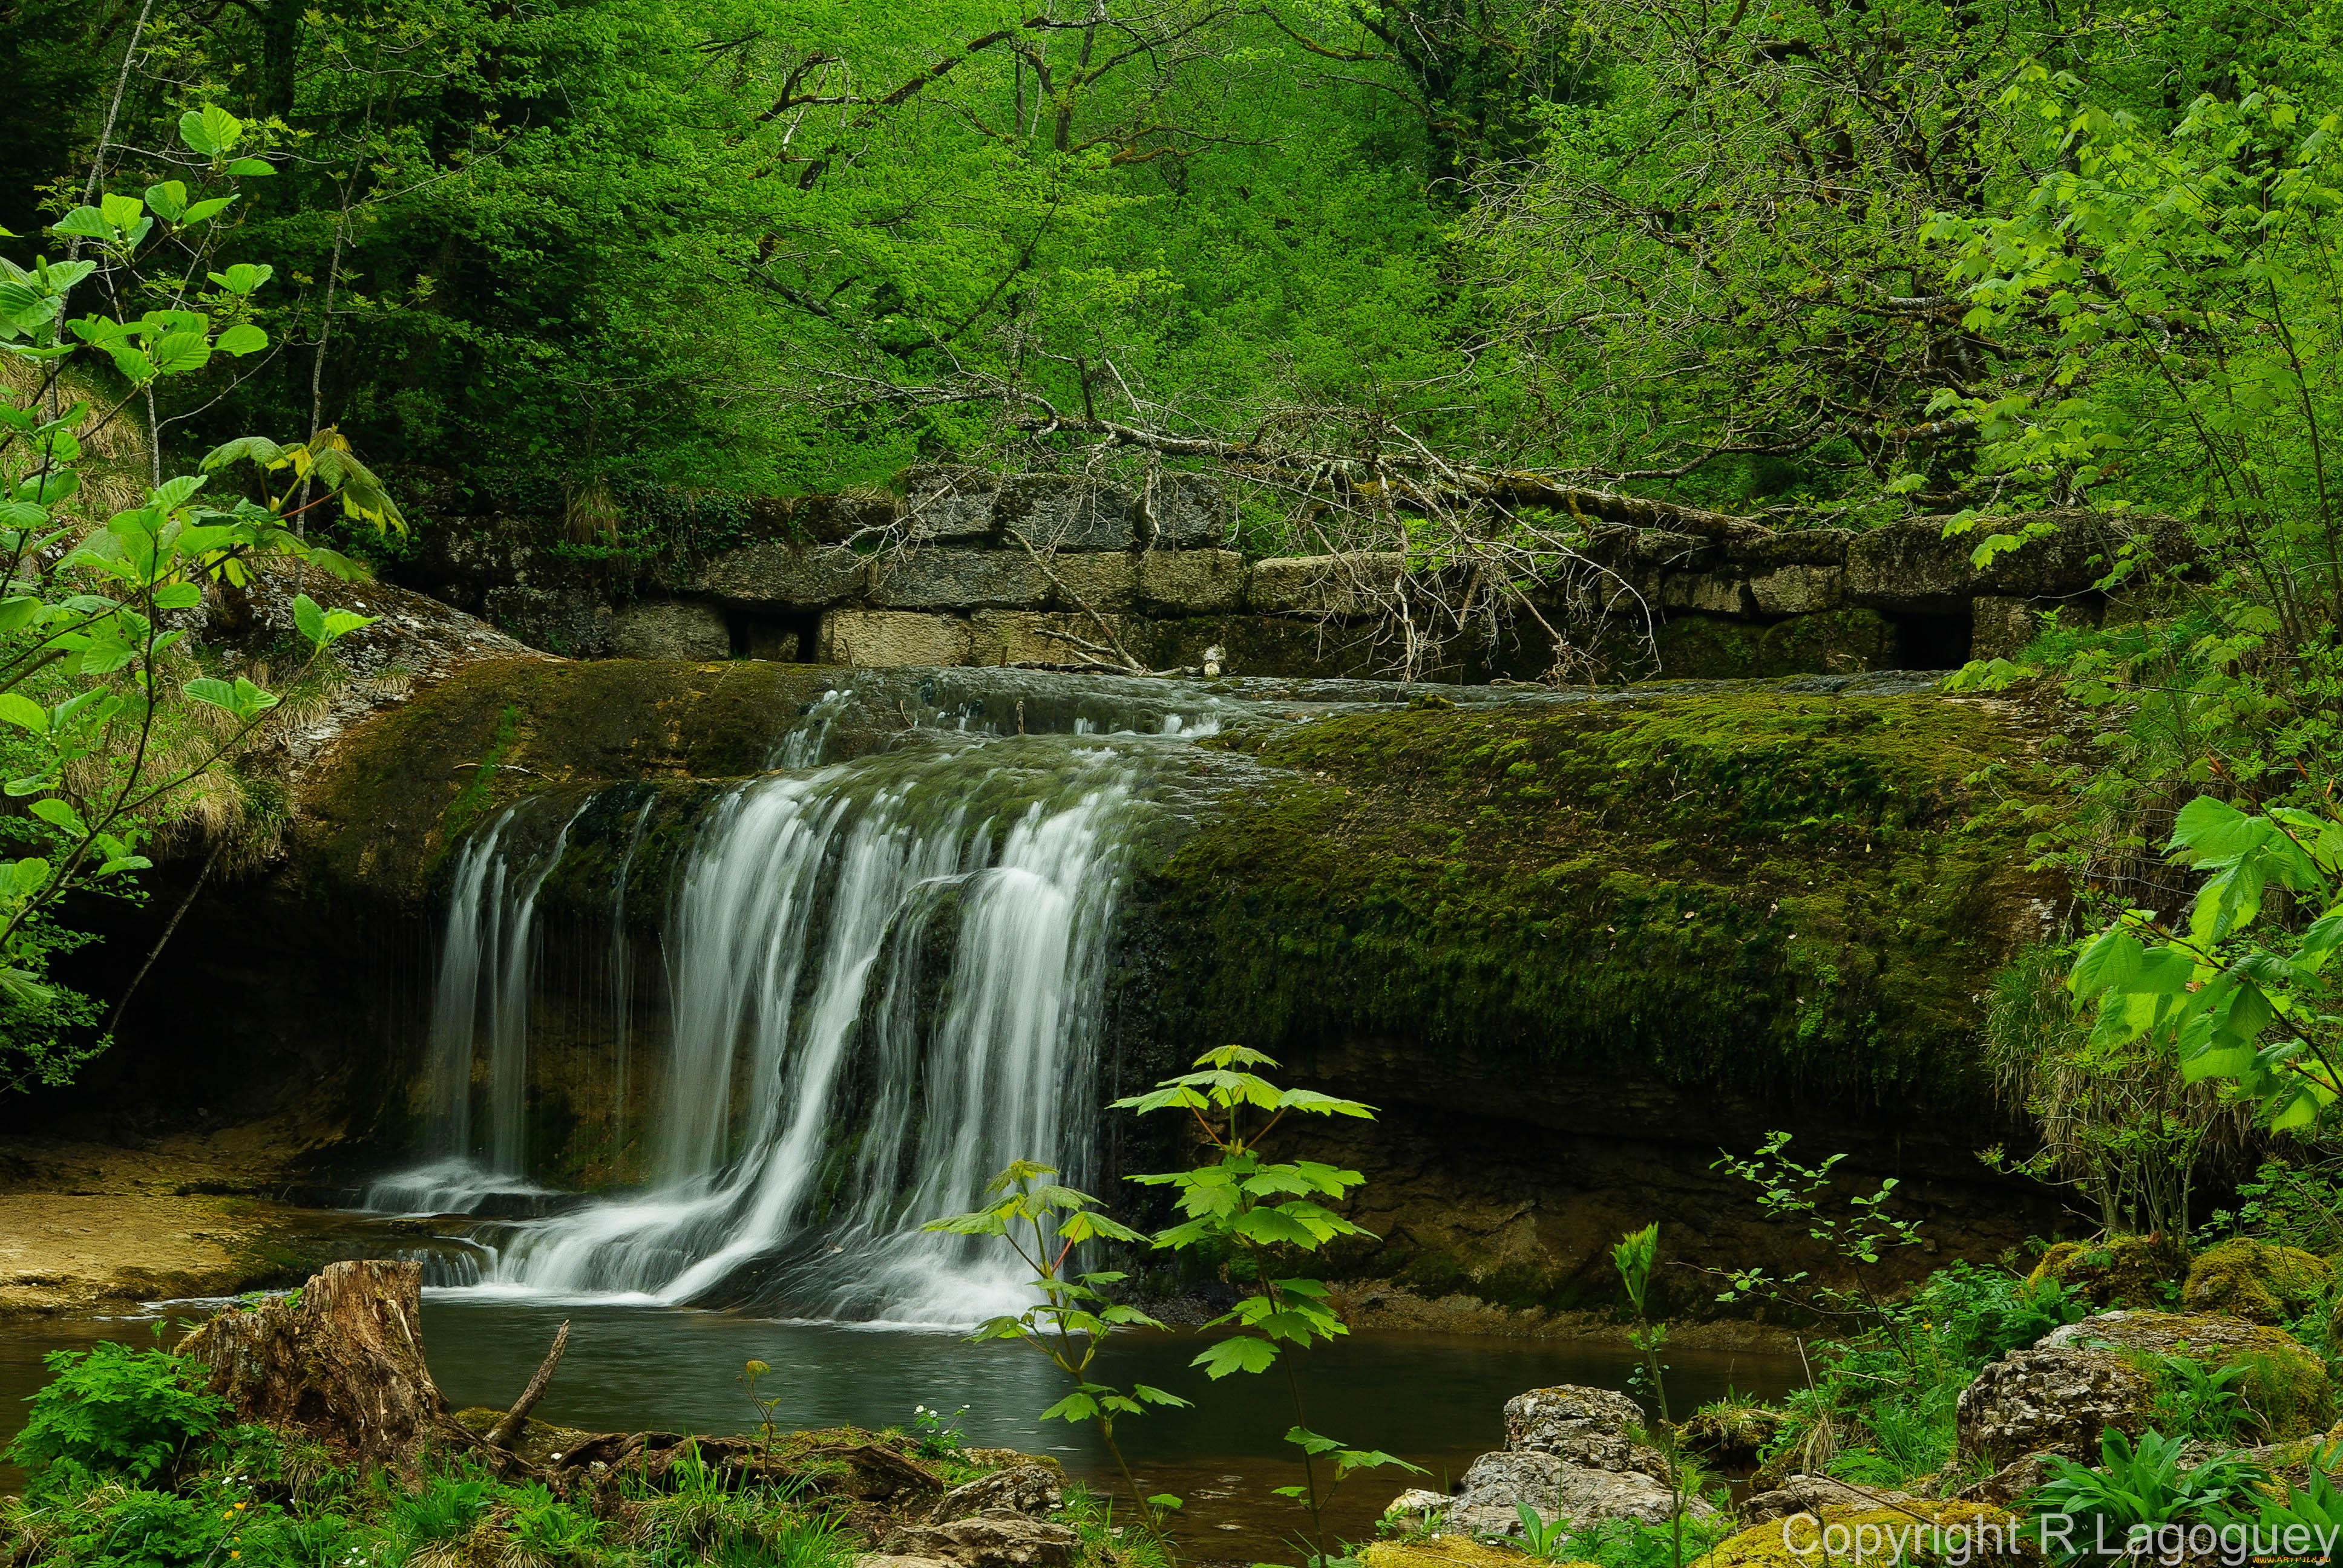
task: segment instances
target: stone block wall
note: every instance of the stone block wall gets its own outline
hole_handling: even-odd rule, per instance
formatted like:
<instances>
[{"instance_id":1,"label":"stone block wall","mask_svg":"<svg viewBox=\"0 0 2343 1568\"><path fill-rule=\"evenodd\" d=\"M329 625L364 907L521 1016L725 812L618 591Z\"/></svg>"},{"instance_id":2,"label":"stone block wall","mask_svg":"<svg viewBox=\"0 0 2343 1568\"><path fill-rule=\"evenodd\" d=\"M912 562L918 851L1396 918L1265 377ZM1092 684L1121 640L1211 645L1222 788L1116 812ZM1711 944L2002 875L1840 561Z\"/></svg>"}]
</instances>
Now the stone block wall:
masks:
<instances>
[{"instance_id":1,"label":"stone block wall","mask_svg":"<svg viewBox=\"0 0 2343 1568\"><path fill-rule=\"evenodd\" d=\"M815 498L769 505L796 538L749 540L620 594L523 543L466 541L444 547L434 592L491 618L527 642L573 657L759 658L876 666L1081 663L1079 643L1105 644L1101 620L1134 658L1157 668L1196 666L1217 646L1229 673L1308 676L1384 674L1391 663L1384 613L1404 589L1404 559L1393 553L1252 558L1234 548L1234 505L1223 489L1196 475L1170 478L1147 494L1066 476L996 477L970 469L914 469L900 498ZM1624 672L1695 678L1941 667L2015 651L2032 637L2047 608L2087 620L2101 613L2097 583L2120 541L2112 520L2077 513L2055 518L2052 533L1980 568L1971 563L1972 538L1944 538L1940 524L1921 519L1873 530L1778 531L1735 522L1712 537L1624 528L1599 528L1586 554L1597 567L1539 596L1549 621L1593 639L1597 658ZM1441 678L1536 677L1552 658L1534 624L1506 646L1462 648Z\"/></svg>"}]
</instances>

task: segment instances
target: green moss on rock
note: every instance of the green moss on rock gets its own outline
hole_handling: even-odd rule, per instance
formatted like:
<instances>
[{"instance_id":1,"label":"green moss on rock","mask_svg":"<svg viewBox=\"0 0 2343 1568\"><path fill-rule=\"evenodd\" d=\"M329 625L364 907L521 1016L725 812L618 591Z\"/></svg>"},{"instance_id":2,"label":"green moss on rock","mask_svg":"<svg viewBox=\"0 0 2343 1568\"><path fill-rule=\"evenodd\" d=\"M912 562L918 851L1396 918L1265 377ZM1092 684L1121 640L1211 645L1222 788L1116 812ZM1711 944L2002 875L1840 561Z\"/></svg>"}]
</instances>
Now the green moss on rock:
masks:
<instances>
[{"instance_id":1,"label":"green moss on rock","mask_svg":"<svg viewBox=\"0 0 2343 1568\"><path fill-rule=\"evenodd\" d=\"M2241 1236L2224 1242L2199 1255L2189 1268L2183 1289L2184 1302L2193 1312L2227 1314L2261 1324L2282 1324L2305 1316L2319 1305L2332 1288L2335 1274L2327 1261L2309 1251Z\"/></svg>"},{"instance_id":2,"label":"green moss on rock","mask_svg":"<svg viewBox=\"0 0 2343 1568\"><path fill-rule=\"evenodd\" d=\"M2158 1240L2135 1236L2122 1236L2095 1241L2058 1242L2047 1249L2028 1277L2028 1285L2052 1280L2101 1308L2157 1308L2164 1306L2178 1272L2175 1252Z\"/></svg>"},{"instance_id":3,"label":"green moss on rock","mask_svg":"<svg viewBox=\"0 0 2343 1568\"><path fill-rule=\"evenodd\" d=\"M2027 779L2024 716L2005 708L1927 695L1832 697L1757 688L1545 705L1356 714L1220 738L1291 772L1204 825L1154 878L1161 1025L1172 1040L1241 1039L1273 1050L1333 1036L1393 1036L1585 1067L1617 1066L1711 1087L1799 1085L1983 1101L1988 1091L1972 1043L1981 987L2026 910L2057 893L2056 883L2023 870L2024 812L2041 804Z\"/></svg>"}]
</instances>

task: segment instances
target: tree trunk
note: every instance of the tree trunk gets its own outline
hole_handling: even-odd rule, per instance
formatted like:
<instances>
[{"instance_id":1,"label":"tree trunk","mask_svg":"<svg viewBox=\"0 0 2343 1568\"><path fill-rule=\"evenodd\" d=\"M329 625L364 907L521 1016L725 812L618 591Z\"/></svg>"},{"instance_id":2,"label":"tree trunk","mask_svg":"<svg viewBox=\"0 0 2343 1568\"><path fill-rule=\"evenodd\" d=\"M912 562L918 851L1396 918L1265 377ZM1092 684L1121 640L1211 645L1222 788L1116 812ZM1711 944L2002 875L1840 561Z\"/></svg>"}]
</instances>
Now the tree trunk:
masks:
<instances>
[{"instance_id":1,"label":"tree trunk","mask_svg":"<svg viewBox=\"0 0 2343 1568\"><path fill-rule=\"evenodd\" d=\"M237 1420L299 1430L324 1442L338 1461L364 1471L384 1466L411 1476L432 1449L478 1453L484 1443L454 1420L426 1364L419 1334L420 1264L355 1260L333 1263L309 1281L295 1304L281 1301L221 1313L188 1334L179 1350L210 1368L212 1391L230 1399Z\"/></svg>"}]
</instances>

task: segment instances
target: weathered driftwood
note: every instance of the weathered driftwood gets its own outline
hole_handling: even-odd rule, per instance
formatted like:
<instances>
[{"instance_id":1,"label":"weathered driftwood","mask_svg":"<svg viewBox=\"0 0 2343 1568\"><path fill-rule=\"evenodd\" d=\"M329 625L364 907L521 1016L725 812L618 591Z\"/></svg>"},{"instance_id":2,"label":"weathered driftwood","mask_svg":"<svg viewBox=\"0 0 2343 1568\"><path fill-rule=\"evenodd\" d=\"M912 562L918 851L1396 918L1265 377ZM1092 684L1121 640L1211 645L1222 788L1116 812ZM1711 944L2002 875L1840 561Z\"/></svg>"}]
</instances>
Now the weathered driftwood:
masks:
<instances>
[{"instance_id":1,"label":"weathered driftwood","mask_svg":"<svg viewBox=\"0 0 2343 1568\"><path fill-rule=\"evenodd\" d=\"M569 1334L570 1323L565 1320L558 1329L548 1353L507 1415L486 1435L488 1447L504 1452L513 1450L526 1429L528 1416L546 1391L563 1355Z\"/></svg>"},{"instance_id":2,"label":"weathered driftwood","mask_svg":"<svg viewBox=\"0 0 2343 1568\"><path fill-rule=\"evenodd\" d=\"M419 1334L420 1265L411 1262L354 1261L333 1263L309 1281L297 1298L224 1312L189 1333L180 1350L210 1369L212 1391L229 1399L237 1420L300 1431L325 1442L341 1461L363 1469L384 1467L412 1475L429 1452L480 1452L483 1440L458 1423L427 1370Z\"/></svg>"}]
</instances>

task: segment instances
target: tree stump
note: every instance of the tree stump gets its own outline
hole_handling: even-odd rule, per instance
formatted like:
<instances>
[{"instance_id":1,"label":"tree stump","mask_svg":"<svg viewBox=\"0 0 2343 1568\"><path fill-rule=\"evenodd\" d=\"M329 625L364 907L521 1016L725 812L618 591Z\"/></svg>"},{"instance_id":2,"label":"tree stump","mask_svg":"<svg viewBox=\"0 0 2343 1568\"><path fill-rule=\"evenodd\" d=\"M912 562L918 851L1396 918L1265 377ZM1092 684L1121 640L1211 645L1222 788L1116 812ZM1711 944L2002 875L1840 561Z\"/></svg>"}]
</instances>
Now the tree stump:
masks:
<instances>
[{"instance_id":1,"label":"tree stump","mask_svg":"<svg viewBox=\"0 0 2343 1568\"><path fill-rule=\"evenodd\" d=\"M333 1263L307 1282L296 1305L280 1301L223 1312L188 1334L179 1351L210 1369L212 1391L230 1400L237 1420L299 1430L324 1442L338 1460L363 1472L383 1466L412 1477L427 1452L480 1452L483 1442L455 1420L426 1365L419 1331L420 1265L411 1262L354 1261Z\"/></svg>"}]
</instances>

